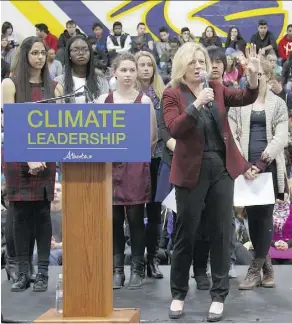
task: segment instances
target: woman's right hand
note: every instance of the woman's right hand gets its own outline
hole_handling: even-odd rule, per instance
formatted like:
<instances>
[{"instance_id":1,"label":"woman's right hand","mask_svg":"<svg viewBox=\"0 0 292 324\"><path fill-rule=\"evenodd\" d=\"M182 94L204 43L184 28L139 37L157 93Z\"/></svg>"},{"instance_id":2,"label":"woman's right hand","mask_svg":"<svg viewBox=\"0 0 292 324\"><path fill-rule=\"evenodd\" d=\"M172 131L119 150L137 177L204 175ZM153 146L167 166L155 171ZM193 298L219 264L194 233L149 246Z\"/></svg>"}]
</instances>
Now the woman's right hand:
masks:
<instances>
[{"instance_id":1,"label":"woman's right hand","mask_svg":"<svg viewBox=\"0 0 292 324\"><path fill-rule=\"evenodd\" d=\"M259 172L259 169L257 167L253 166L245 172L244 177L248 180L254 180Z\"/></svg>"},{"instance_id":2,"label":"woman's right hand","mask_svg":"<svg viewBox=\"0 0 292 324\"><path fill-rule=\"evenodd\" d=\"M44 170L45 167L46 169L46 163L44 162L27 162L27 163L29 167L29 172L30 174L35 175L39 172Z\"/></svg>"},{"instance_id":3,"label":"woman's right hand","mask_svg":"<svg viewBox=\"0 0 292 324\"><path fill-rule=\"evenodd\" d=\"M204 88L199 94L197 98L194 103L195 107L200 109L203 105L205 105L214 100L214 92L212 88Z\"/></svg>"}]
</instances>

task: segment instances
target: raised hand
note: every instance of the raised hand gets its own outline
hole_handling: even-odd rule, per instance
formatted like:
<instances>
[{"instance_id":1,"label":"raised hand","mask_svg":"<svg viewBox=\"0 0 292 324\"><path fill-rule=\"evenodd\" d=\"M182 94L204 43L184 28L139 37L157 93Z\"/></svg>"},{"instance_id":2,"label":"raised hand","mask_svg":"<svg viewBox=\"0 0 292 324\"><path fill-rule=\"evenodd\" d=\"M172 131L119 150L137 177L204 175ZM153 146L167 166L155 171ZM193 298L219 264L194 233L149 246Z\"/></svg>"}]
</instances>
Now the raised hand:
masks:
<instances>
[{"instance_id":1,"label":"raised hand","mask_svg":"<svg viewBox=\"0 0 292 324\"><path fill-rule=\"evenodd\" d=\"M252 73L256 74L259 72L260 66L260 57L256 52L256 46L255 44L251 44L249 49L248 50L248 57L247 66L248 74Z\"/></svg>"},{"instance_id":2,"label":"raised hand","mask_svg":"<svg viewBox=\"0 0 292 324\"><path fill-rule=\"evenodd\" d=\"M248 50L247 70L247 80L250 87L250 88L254 89L258 87L258 75L260 67L260 57L256 52L256 46L255 44L251 44L250 48Z\"/></svg>"}]
</instances>

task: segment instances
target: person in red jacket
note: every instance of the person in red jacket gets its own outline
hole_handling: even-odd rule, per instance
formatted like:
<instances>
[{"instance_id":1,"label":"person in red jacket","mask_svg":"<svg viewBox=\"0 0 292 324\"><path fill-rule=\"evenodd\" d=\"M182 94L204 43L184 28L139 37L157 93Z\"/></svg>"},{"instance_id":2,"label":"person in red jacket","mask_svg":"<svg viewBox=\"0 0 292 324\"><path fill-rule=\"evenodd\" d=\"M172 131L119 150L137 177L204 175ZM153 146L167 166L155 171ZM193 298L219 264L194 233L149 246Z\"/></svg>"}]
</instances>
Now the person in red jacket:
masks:
<instances>
[{"instance_id":1,"label":"person in red jacket","mask_svg":"<svg viewBox=\"0 0 292 324\"><path fill-rule=\"evenodd\" d=\"M279 43L278 50L278 54L285 62L288 58L291 51L292 53L292 24L289 24L287 27L287 34L283 37Z\"/></svg>"},{"instance_id":2,"label":"person in red jacket","mask_svg":"<svg viewBox=\"0 0 292 324\"><path fill-rule=\"evenodd\" d=\"M57 44L58 40L56 36L52 35L49 31L48 27L46 24L40 23L42 24L37 24L35 25L36 29L36 36L42 39L48 49L54 49L56 52L57 50Z\"/></svg>"}]
</instances>

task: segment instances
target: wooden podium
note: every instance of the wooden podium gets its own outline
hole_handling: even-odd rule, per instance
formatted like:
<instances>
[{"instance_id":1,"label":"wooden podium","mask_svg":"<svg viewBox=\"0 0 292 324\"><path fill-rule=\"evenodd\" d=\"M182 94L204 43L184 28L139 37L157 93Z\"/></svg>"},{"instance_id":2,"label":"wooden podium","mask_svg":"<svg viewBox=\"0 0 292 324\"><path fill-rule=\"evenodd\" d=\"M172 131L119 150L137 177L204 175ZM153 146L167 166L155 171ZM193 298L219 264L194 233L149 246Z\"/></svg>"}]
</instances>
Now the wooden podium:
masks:
<instances>
[{"instance_id":1,"label":"wooden podium","mask_svg":"<svg viewBox=\"0 0 292 324\"><path fill-rule=\"evenodd\" d=\"M4 149L6 162L43 161L49 162L62 161L62 165L63 251L63 315L52 309L36 319L33 323L140 323L140 313L138 309L113 309L113 290L112 286L113 268L112 203L112 164L107 161L128 162L138 162L151 161L150 122L150 104L119 104L116 110L114 104L67 104L64 113L64 104L48 104L57 99L73 96L69 94L61 97L43 100L37 103L5 104L5 134ZM48 279L54 281L57 277ZM139 133L139 141L136 140Z\"/></svg>"},{"instance_id":2,"label":"wooden podium","mask_svg":"<svg viewBox=\"0 0 292 324\"><path fill-rule=\"evenodd\" d=\"M113 297L112 278L113 274L112 233L112 163L64 163L62 167L62 175L63 241L63 314L57 313L55 309L51 309L36 319L33 323L140 323L140 311L136 309L113 309Z\"/></svg>"}]
</instances>

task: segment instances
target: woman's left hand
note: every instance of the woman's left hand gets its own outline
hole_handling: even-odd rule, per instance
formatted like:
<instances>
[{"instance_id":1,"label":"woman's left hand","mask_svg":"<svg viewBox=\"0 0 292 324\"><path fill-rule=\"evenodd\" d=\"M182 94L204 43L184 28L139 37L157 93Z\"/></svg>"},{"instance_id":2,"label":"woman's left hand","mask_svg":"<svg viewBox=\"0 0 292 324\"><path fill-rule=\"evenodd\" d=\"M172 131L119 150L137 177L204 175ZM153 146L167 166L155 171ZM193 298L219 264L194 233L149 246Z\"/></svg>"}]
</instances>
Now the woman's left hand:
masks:
<instances>
[{"instance_id":1,"label":"woman's left hand","mask_svg":"<svg viewBox=\"0 0 292 324\"><path fill-rule=\"evenodd\" d=\"M247 67L247 78L250 88L252 88L253 89L258 87L258 75L260 67L260 58L258 54L256 52L256 45L251 43L248 56Z\"/></svg>"}]
</instances>

